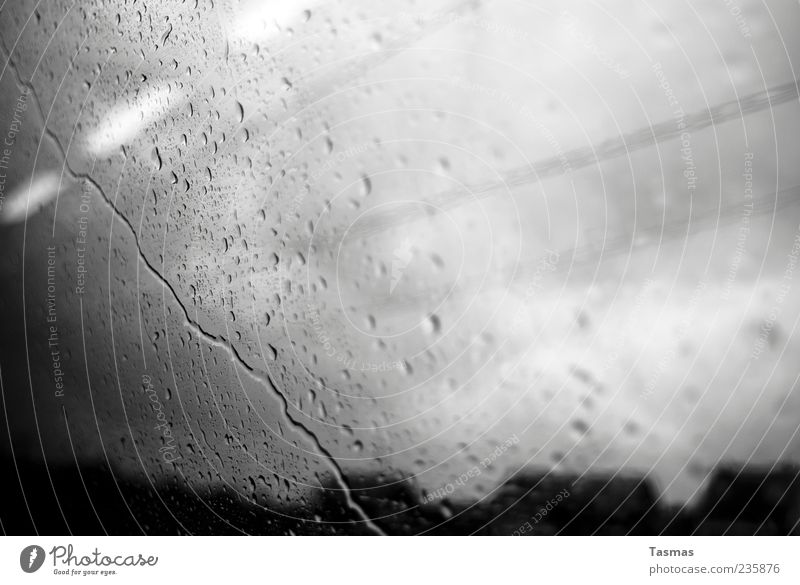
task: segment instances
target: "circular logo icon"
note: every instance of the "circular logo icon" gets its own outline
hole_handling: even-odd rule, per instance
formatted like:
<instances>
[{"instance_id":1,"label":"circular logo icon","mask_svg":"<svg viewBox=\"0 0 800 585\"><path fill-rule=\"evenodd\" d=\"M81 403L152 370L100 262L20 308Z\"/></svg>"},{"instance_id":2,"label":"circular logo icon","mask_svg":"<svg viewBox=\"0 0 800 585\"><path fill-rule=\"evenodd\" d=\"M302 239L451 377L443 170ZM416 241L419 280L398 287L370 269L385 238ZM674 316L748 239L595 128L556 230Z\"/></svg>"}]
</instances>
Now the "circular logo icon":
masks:
<instances>
[{"instance_id":1,"label":"circular logo icon","mask_svg":"<svg viewBox=\"0 0 800 585\"><path fill-rule=\"evenodd\" d=\"M30 545L23 549L20 555L20 565L22 570L27 573L32 573L38 570L43 564L45 560L45 552L43 548L37 545Z\"/></svg>"}]
</instances>

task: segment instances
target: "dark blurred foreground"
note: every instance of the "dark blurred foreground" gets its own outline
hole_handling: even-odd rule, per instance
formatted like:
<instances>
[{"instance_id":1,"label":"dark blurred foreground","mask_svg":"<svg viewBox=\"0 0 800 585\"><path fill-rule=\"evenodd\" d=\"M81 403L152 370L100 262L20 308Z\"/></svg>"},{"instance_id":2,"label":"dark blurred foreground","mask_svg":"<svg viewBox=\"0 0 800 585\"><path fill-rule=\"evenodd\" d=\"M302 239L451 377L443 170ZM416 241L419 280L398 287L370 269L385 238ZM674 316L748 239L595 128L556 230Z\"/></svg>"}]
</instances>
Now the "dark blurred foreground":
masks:
<instances>
[{"instance_id":1,"label":"dark blurred foreground","mask_svg":"<svg viewBox=\"0 0 800 585\"><path fill-rule=\"evenodd\" d=\"M519 476L506 483L493 498L467 507L444 500L420 506L409 483L393 482L390 487L367 490L368 496L355 496L363 508L387 534L574 535L690 535L800 535L800 471L789 467L766 472L718 469L702 501L690 510L659 505L654 488L645 479L596 477L573 482L574 478ZM210 489L201 494L187 490L177 483L151 486L149 482L124 480L103 466L79 469L22 463L5 458L2 462L5 480L1 518L4 534L81 535L112 534L364 534L370 531L344 514L331 516L318 523L292 519L290 511L271 511L228 489ZM546 502L564 489L570 494L547 512L545 519L536 517ZM339 509L335 492L331 491L328 509Z\"/></svg>"}]
</instances>

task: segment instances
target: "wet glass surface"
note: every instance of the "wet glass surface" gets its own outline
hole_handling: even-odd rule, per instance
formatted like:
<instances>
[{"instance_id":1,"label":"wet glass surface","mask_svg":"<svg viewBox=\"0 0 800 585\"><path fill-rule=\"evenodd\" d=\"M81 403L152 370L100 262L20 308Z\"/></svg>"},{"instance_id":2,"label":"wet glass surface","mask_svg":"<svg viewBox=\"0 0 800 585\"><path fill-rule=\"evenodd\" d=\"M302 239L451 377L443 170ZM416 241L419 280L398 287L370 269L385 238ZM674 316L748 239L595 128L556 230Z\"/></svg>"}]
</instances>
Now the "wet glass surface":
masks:
<instances>
[{"instance_id":1,"label":"wet glass surface","mask_svg":"<svg viewBox=\"0 0 800 585\"><path fill-rule=\"evenodd\" d=\"M3 408L9 431L2 441L4 463L25 491L34 482L53 503L49 522L114 532L404 533L512 533L559 494L556 509L533 533L752 531L790 533L800 522L797 470L800 461L796 266L800 248L800 195L797 5L789 2L652 6L479 2L297 4L289 2L17 2L0 8L3 67L0 77L3 187L0 214ZM13 517L28 522L21 499Z\"/></svg>"}]
</instances>

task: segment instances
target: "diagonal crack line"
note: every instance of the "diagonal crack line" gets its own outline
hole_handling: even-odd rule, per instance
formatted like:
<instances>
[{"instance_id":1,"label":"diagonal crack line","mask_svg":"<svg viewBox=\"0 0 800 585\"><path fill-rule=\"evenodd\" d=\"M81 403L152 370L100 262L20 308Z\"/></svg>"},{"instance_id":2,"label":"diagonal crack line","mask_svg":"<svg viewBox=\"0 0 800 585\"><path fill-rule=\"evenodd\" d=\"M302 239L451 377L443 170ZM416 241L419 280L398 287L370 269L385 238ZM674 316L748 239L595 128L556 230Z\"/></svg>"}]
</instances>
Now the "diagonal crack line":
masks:
<instances>
[{"instance_id":1,"label":"diagonal crack line","mask_svg":"<svg viewBox=\"0 0 800 585\"><path fill-rule=\"evenodd\" d=\"M282 405L286 419L303 434L307 436L320 454L328 460L348 505L374 533L384 535L383 531L370 519L361 507L352 497L352 489L339 463L323 445L317 435L291 414L289 401L286 397L270 379L259 372L244 359L233 345L222 335L216 335L204 329L200 323L192 319L174 287L149 260L142 250L137 232L129 220L116 206L106 194L100 184L87 173L79 173L71 167L65 150L56 134L47 126L43 108L33 85L22 79L16 66L8 56L7 61L9 68L13 71L19 85L27 87L42 121L43 132L54 144L62 159L64 167L74 180L85 181L93 186L116 218L126 225L133 238L139 258L153 277L169 291L180 308L186 322L197 334L211 344L225 349L232 357L251 377L277 396Z\"/></svg>"}]
</instances>

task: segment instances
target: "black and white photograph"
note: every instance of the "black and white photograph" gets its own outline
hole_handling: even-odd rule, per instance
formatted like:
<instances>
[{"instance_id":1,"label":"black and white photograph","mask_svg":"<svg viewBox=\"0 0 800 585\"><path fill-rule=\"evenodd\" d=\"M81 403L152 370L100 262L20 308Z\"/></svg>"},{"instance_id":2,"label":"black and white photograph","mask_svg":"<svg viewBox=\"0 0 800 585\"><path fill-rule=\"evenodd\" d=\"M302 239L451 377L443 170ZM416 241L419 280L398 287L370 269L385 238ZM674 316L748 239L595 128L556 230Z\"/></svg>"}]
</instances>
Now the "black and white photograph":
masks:
<instances>
[{"instance_id":1,"label":"black and white photograph","mask_svg":"<svg viewBox=\"0 0 800 585\"><path fill-rule=\"evenodd\" d=\"M606 537L579 543L636 542L639 582L668 564L715 565L692 546L704 537L750 536L752 572L773 583L793 574L768 557L765 538L800 536L800 6L795 0L567 0L331 0L3 0L0 9L0 524L11 583L35 570L69 576L124 564L103 548L133 556L115 575L140 581L162 569L148 565L150 539L123 540L135 536L438 536L535 536L557 548L562 537ZM166 564L172 539L152 551Z\"/></svg>"}]
</instances>

